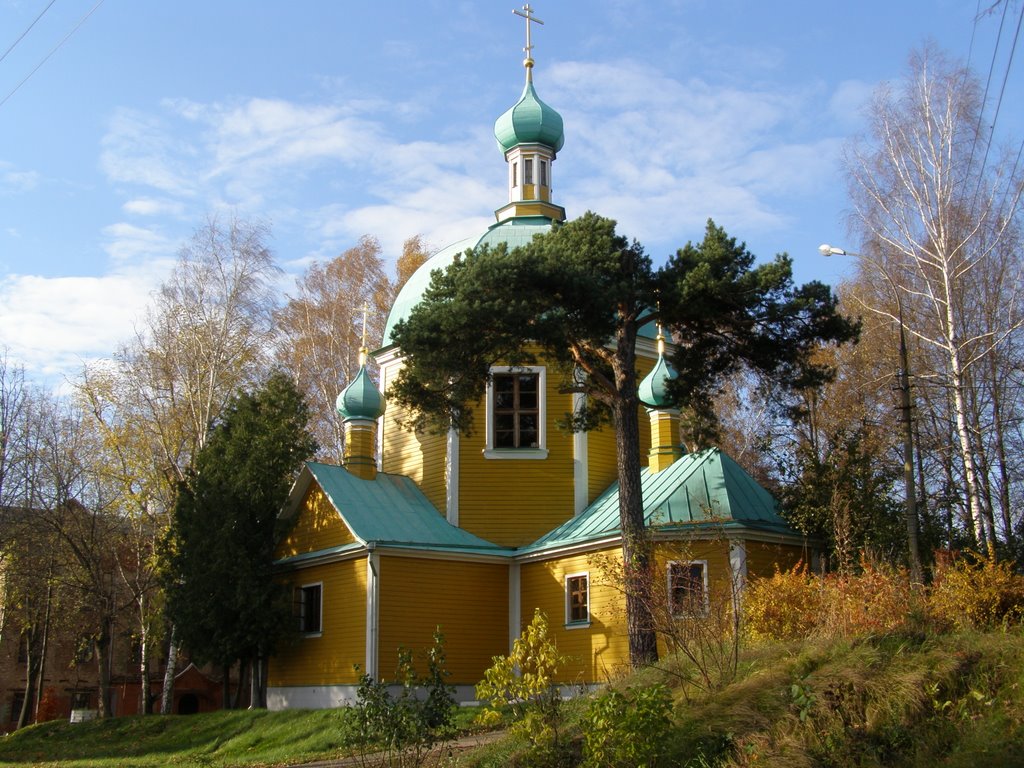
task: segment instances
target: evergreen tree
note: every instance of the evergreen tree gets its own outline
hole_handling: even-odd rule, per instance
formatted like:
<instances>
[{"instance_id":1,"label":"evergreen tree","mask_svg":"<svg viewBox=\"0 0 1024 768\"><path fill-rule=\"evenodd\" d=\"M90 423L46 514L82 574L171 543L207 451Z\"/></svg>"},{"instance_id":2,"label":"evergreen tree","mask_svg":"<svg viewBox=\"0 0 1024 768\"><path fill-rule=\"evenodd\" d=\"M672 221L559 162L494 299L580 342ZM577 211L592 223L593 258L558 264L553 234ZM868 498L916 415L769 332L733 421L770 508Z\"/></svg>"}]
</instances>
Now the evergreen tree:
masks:
<instances>
[{"instance_id":1,"label":"evergreen tree","mask_svg":"<svg viewBox=\"0 0 1024 768\"><path fill-rule=\"evenodd\" d=\"M830 288L817 282L794 288L788 256L755 268L750 252L710 221L703 242L685 246L660 269L655 269L640 245L616 234L614 221L589 213L518 249L483 247L468 251L443 272L436 272L422 300L391 334L404 356L405 366L388 392L389 399L410 410L410 426L446 431L451 425L465 431L472 428L472 406L483 398L492 364L529 365L538 355L561 369L563 389L587 394L585 409L569 415L568 422L575 429L588 429L610 420L617 434L617 459L630 655L634 666L655 661L657 652L650 611L650 553L644 524L640 479L639 418L635 345L642 326L658 320L679 342L673 361L680 374L676 394L679 405L710 412L709 403L722 377L747 365L792 386L807 386L825 379L828 370L811 362L810 353L819 343L853 339L857 327L838 314Z\"/></svg>"},{"instance_id":2,"label":"evergreen tree","mask_svg":"<svg viewBox=\"0 0 1024 768\"><path fill-rule=\"evenodd\" d=\"M236 661L252 664L254 687L262 704L262 664L291 626L290 596L273 580L272 563L277 515L286 498L295 473L316 448L307 431L307 406L288 376L275 371L257 391L239 395L230 402L220 423L214 426L207 444L197 454L190 483L181 485L167 545L168 564L167 585L168 611L179 630L180 641L196 660L219 663L225 670Z\"/></svg>"}]
</instances>

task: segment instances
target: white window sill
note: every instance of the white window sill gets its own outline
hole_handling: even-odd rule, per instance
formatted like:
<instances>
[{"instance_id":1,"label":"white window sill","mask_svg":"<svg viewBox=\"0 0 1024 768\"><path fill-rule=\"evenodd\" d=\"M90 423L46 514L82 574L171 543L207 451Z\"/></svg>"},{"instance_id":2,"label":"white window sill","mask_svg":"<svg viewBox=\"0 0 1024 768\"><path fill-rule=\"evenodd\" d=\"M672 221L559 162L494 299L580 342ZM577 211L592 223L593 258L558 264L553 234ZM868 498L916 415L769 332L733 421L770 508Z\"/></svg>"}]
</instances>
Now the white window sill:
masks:
<instances>
[{"instance_id":1,"label":"white window sill","mask_svg":"<svg viewBox=\"0 0 1024 768\"><path fill-rule=\"evenodd\" d=\"M548 449L484 449L483 454L485 458L490 459L542 460L548 457Z\"/></svg>"},{"instance_id":2,"label":"white window sill","mask_svg":"<svg viewBox=\"0 0 1024 768\"><path fill-rule=\"evenodd\" d=\"M568 623L564 625L564 629L568 630L581 629L587 629L591 627L591 623L589 620L585 622L578 622Z\"/></svg>"}]
</instances>

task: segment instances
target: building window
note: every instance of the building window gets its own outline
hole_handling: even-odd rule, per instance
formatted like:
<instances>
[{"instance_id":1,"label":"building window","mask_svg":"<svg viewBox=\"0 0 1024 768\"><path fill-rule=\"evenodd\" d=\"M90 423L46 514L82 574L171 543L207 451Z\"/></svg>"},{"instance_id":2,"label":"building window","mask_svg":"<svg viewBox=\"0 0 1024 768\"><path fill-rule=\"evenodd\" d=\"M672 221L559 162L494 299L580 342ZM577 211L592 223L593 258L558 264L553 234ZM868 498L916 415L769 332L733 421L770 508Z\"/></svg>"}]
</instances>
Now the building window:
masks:
<instances>
[{"instance_id":1,"label":"building window","mask_svg":"<svg viewBox=\"0 0 1024 768\"><path fill-rule=\"evenodd\" d=\"M544 366L528 366L513 368L506 366L492 367L486 394L486 430L484 454L486 458L513 459L542 459L547 457L546 443L545 404L546 370Z\"/></svg>"},{"instance_id":2,"label":"building window","mask_svg":"<svg viewBox=\"0 0 1024 768\"><path fill-rule=\"evenodd\" d=\"M518 186L518 162L513 162L511 165L511 186L514 188Z\"/></svg>"},{"instance_id":3,"label":"building window","mask_svg":"<svg viewBox=\"0 0 1024 768\"><path fill-rule=\"evenodd\" d=\"M493 376L494 402L493 414L494 422L494 448L502 449L537 448L539 436L539 376L534 373L513 373L509 374L497 374Z\"/></svg>"},{"instance_id":4,"label":"building window","mask_svg":"<svg viewBox=\"0 0 1024 768\"><path fill-rule=\"evenodd\" d=\"M668 567L668 593L672 614L676 616L706 616L708 609L707 571L707 561L690 561L686 562L669 562Z\"/></svg>"},{"instance_id":5,"label":"building window","mask_svg":"<svg viewBox=\"0 0 1024 768\"><path fill-rule=\"evenodd\" d=\"M566 575L565 586L566 612L566 626L589 626L590 622L589 589L589 573L584 573Z\"/></svg>"},{"instance_id":6,"label":"building window","mask_svg":"<svg viewBox=\"0 0 1024 768\"><path fill-rule=\"evenodd\" d=\"M524 184L533 184L533 160L528 158L524 160Z\"/></svg>"},{"instance_id":7,"label":"building window","mask_svg":"<svg viewBox=\"0 0 1024 768\"><path fill-rule=\"evenodd\" d=\"M297 620L299 633L310 635L319 634L322 630L322 583L304 585L295 589L295 613Z\"/></svg>"},{"instance_id":8,"label":"building window","mask_svg":"<svg viewBox=\"0 0 1024 768\"><path fill-rule=\"evenodd\" d=\"M544 160L540 160L539 163L540 186L545 187L548 185L547 174L547 162Z\"/></svg>"}]
</instances>

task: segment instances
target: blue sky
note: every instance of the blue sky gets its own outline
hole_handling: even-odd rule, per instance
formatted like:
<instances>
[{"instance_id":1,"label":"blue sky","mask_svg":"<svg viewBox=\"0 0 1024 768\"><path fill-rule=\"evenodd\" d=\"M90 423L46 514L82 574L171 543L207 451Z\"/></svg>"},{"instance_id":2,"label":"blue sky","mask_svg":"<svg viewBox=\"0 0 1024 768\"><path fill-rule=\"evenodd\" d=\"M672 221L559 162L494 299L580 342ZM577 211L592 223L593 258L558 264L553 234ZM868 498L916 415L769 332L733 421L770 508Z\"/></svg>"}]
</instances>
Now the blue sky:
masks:
<instances>
[{"instance_id":1,"label":"blue sky","mask_svg":"<svg viewBox=\"0 0 1024 768\"><path fill-rule=\"evenodd\" d=\"M271 246L283 271L282 294L313 259L330 259L367 234L378 236L392 260L406 237L421 233L435 249L482 230L505 201L505 166L492 135L493 120L517 99L523 85L523 23L507 0L392 2L225 0L57 0L0 63L0 348L38 380L53 383L125 341L182 244L211 214L264 218L273 228ZM978 1L902 0L847 2L536 0L534 11L546 24L534 30L536 90L565 117L566 142L552 170L554 197L572 217L590 209L619 220L620 231L641 241L657 261L701 233L709 216L765 259L785 250L795 259L797 279L837 281L844 265L816 254L823 240L846 245L846 190L837 160L843 143L863 129L862 107L878 83L901 77L909 52L929 38L985 76L995 60L994 84L1001 85L1021 4L1013 1L998 51L999 14L976 19ZM51 0L0 0L0 56L48 5ZM996 133L1024 137L1024 73L1014 61ZM92 14L22 86L18 85L91 10Z\"/></svg>"}]
</instances>

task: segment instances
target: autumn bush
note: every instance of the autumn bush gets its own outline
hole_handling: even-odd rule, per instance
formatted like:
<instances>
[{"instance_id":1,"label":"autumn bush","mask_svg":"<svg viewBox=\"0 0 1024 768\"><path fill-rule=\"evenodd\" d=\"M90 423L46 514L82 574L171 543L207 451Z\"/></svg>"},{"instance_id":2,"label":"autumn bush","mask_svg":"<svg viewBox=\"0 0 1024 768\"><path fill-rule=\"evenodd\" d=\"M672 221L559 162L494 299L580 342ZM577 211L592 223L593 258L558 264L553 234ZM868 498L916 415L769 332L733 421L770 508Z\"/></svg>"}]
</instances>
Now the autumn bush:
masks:
<instances>
[{"instance_id":1,"label":"autumn bush","mask_svg":"<svg viewBox=\"0 0 1024 768\"><path fill-rule=\"evenodd\" d=\"M822 595L819 633L828 636L843 637L894 632L903 628L907 623L915 597L908 574L905 570L862 563L860 573L853 575L829 574L822 579Z\"/></svg>"},{"instance_id":2,"label":"autumn bush","mask_svg":"<svg viewBox=\"0 0 1024 768\"><path fill-rule=\"evenodd\" d=\"M743 618L745 630L749 637L760 640L786 640L802 638L811 634L818 625L823 596L820 579L810 574L806 564L800 562L792 568L781 572L777 567L773 576L751 579L743 594Z\"/></svg>"},{"instance_id":3,"label":"autumn bush","mask_svg":"<svg viewBox=\"0 0 1024 768\"><path fill-rule=\"evenodd\" d=\"M928 608L931 617L943 629L986 629L1020 621L1024 616L1024 576L1014 572L1012 563L1005 561L997 562L975 555L968 555L957 559L936 569L935 578L929 593Z\"/></svg>"},{"instance_id":4,"label":"autumn bush","mask_svg":"<svg viewBox=\"0 0 1024 768\"><path fill-rule=\"evenodd\" d=\"M813 575L802 563L787 571L776 571L775 575L751 580L743 596L745 630L748 637L759 640L788 640L812 636L849 637L919 629L926 627L940 631L995 628L1024 621L1024 576L1016 573L1011 562L995 562L977 555L967 555L936 566L933 584L926 589L914 588L905 570L861 562L860 573L849 575Z\"/></svg>"}]
</instances>

